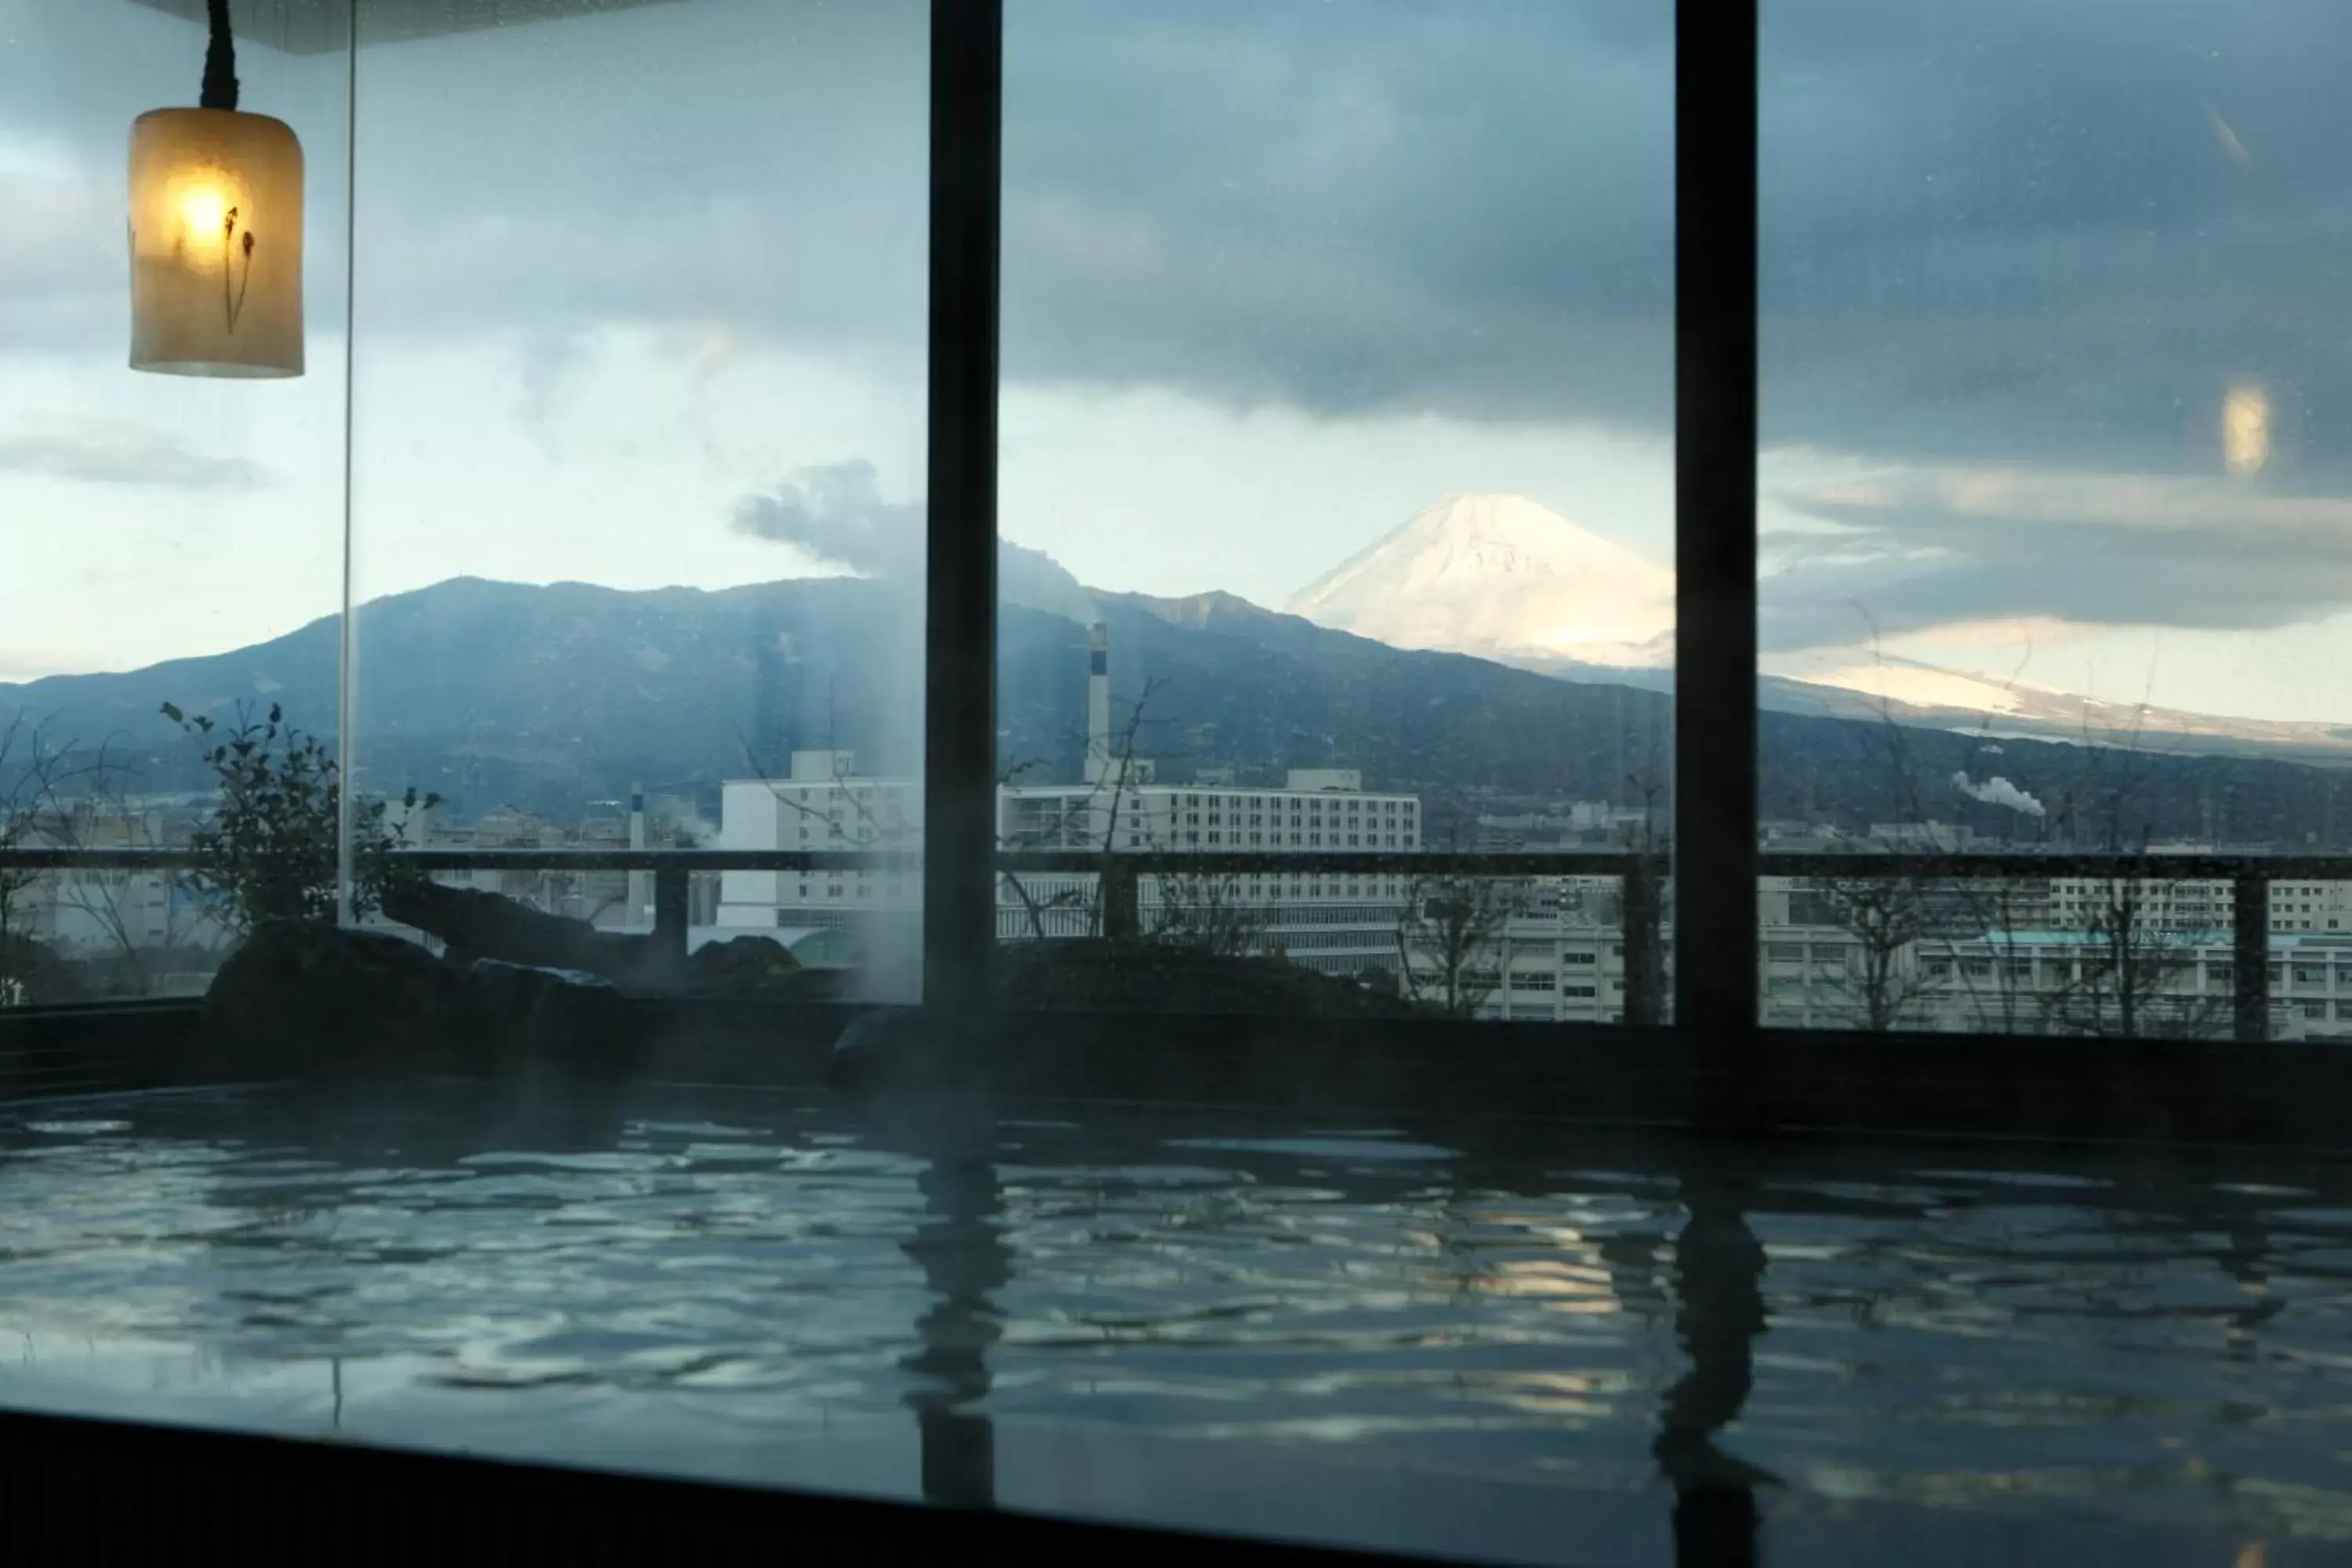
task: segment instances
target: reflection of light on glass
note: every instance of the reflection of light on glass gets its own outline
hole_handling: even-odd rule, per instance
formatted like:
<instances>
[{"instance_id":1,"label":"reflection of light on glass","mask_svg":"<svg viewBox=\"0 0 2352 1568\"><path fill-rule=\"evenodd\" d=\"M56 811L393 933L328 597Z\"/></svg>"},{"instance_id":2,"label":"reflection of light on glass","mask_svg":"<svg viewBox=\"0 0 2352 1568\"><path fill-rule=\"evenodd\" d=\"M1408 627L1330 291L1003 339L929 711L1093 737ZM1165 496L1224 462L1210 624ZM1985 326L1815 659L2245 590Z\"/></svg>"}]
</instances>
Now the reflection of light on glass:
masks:
<instances>
[{"instance_id":1,"label":"reflection of light on glass","mask_svg":"<svg viewBox=\"0 0 2352 1568\"><path fill-rule=\"evenodd\" d=\"M2209 118L2217 141L2225 155L2241 169L2252 170L2254 159L2234 130L2215 109L2207 105Z\"/></svg>"},{"instance_id":2,"label":"reflection of light on glass","mask_svg":"<svg viewBox=\"0 0 2352 1568\"><path fill-rule=\"evenodd\" d=\"M2258 384L2240 383L2228 388L2223 406L2223 435L2226 465L2231 474L2249 475L2260 472L2268 463L2271 448L2271 404L2268 391Z\"/></svg>"}]
</instances>

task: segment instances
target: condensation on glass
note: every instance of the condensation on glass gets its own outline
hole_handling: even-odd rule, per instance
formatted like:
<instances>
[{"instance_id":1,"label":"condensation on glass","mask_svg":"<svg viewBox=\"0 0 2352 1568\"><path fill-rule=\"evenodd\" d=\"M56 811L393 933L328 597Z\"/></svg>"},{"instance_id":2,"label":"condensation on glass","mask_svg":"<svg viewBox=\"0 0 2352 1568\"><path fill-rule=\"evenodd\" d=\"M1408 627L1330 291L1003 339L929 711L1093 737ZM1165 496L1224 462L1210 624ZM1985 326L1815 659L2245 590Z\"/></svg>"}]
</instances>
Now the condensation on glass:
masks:
<instances>
[{"instance_id":1,"label":"condensation on glass","mask_svg":"<svg viewBox=\"0 0 2352 1568\"><path fill-rule=\"evenodd\" d=\"M445 879L670 952L684 924L688 990L744 997L914 1001L919 990L929 5L919 0L841 5L708 0L690 5L594 5L396 43L363 15L358 138L361 353L354 392L355 776L375 796L440 795L407 841L473 850L716 849L812 853L797 868L695 872L665 910L656 870L487 869Z\"/></svg>"}]
</instances>

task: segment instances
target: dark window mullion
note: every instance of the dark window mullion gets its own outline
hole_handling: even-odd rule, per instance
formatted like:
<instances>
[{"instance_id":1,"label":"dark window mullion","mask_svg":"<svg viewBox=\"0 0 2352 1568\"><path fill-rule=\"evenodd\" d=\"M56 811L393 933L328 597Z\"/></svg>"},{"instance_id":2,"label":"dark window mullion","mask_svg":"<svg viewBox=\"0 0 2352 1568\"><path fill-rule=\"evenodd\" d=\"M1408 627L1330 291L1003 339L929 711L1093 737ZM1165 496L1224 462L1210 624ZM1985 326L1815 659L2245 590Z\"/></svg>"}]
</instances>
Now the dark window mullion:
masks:
<instances>
[{"instance_id":1,"label":"dark window mullion","mask_svg":"<svg viewBox=\"0 0 2352 1568\"><path fill-rule=\"evenodd\" d=\"M1002 0L934 0L931 8L928 519L924 838L924 999L927 1005L964 1013L987 999L986 970L993 949L994 708L1003 11Z\"/></svg>"},{"instance_id":2,"label":"dark window mullion","mask_svg":"<svg viewBox=\"0 0 2352 1568\"><path fill-rule=\"evenodd\" d=\"M1757 713L1756 710L1758 58L1758 0L1678 0L1675 79L1676 612L1674 960L1675 1014L1702 1071L1744 1062L1753 1042L1757 985Z\"/></svg>"}]
</instances>

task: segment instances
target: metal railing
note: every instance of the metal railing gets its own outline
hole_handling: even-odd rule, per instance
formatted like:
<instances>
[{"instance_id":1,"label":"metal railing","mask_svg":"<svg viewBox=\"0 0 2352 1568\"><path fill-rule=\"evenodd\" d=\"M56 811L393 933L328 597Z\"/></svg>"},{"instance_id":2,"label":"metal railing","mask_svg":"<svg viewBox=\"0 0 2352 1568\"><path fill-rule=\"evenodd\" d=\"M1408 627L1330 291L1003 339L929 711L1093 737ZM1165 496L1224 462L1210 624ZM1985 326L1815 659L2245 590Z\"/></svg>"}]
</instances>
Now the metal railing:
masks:
<instances>
[{"instance_id":1,"label":"metal railing","mask_svg":"<svg viewBox=\"0 0 2352 1568\"><path fill-rule=\"evenodd\" d=\"M1634 1024L1659 1022L1664 994L1660 912L1672 856L1664 851L1480 852L1314 850L1274 853L1241 848L1116 851L1073 849L998 849L992 862L999 875L1097 875L1102 879L1103 928L1113 934L1139 931L1139 888L1145 877L1327 876L1522 879L1602 877L1621 881L1619 936L1624 946L1624 1020ZM1756 858L1759 876L1844 882L1911 880L1961 883L2061 879L2164 883L2227 882L2232 894L2231 1014L2235 1038L2260 1042L2270 1034L2270 887L2276 880L2352 881L2352 855L1820 852L1762 851ZM650 873L654 879L654 937L683 956L688 942L692 875L732 871L918 871L924 861L920 850L884 849L565 848L419 848L394 852L394 863L421 872ZM197 856L186 847L19 847L0 849L0 871L187 871L198 868Z\"/></svg>"}]
</instances>

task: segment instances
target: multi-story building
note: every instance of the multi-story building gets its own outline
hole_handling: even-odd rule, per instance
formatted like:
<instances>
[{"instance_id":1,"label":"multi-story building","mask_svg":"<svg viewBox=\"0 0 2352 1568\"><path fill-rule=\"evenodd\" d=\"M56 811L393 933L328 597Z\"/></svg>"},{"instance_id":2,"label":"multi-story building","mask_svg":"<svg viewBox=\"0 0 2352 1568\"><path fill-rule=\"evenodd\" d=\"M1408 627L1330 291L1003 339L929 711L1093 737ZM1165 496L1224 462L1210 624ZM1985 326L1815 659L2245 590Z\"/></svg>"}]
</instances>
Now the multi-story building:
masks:
<instances>
[{"instance_id":1,"label":"multi-story building","mask_svg":"<svg viewBox=\"0 0 2352 1568\"><path fill-rule=\"evenodd\" d=\"M93 984L126 994L201 994L235 934L217 900L181 874L158 870L78 868L31 878L10 889L6 920L11 934L38 942L69 963L84 966ZM175 797L156 797L74 808L69 815L29 824L17 840L28 847L100 849L152 848L186 842L190 809Z\"/></svg>"},{"instance_id":2,"label":"multi-story building","mask_svg":"<svg viewBox=\"0 0 2352 1568\"><path fill-rule=\"evenodd\" d=\"M2053 924L2062 929L2109 928L2126 918L2133 924L2161 931L2229 931L2234 923L2234 885L2226 878L2168 879L2062 878L2052 879ZM2352 932L2352 883L2296 879L2273 880L2269 886L2269 929L2274 932ZM2153 846L2149 854L2194 853L2201 846Z\"/></svg>"},{"instance_id":3,"label":"multi-story building","mask_svg":"<svg viewBox=\"0 0 2352 1568\"><path fill-rule=\"evenodd\" d=\"M1417 994L1439 1006L1457 1006L1474 1016L1496 1021L1602 1023L1621 1020L1624 1003L1625 954L1622 931L1581 919L1553 902L1544 884L1528 888L1496 935L1467 956L1465 995L1448 996L1440 952L1425 942L1409 943Z\"/></svg>"},{"instance_id":4,"label":"multi-story building","mask_svg":"<svg viewBox=\"0 0 2352 1568\"><path fill-rule=\"evenodd\" d=\"M2074 930L2011 931L1961 938L1927 938L1878 951L1854 932L1817 927L1776 927L1762 933L1760 1016L1768 1026L1840 1028L1872 1027L1935 1032L2217 1037L2228 1034L2234 1017L2233 951L2227 933L2153 934L2122 948L2098 933ZM2297 1038L2293 1007L2273 990L2274 1035Z\"/></svg>"},{"instance_id":5,"label":"multi-story building","mask_svg":"<svg viewBox=\"0 0 2352 1568\"><path fill-rule=\"evenodd\" d=\"M722 787L719 848L756 850L919 850L921 844L923 788L918 779L861 777L848 751L794 751L786 778L727 781ZM879 945L894 952L907 947L919 923L921 877L918 865L886 867L861 865L782 871L730 870L721 873L714 931L696 934L723 938L759 930L796 951L822 949L832 962L851 962Z\"/></svg>"},{"instance_id":6,"label":"multi-story building","mask_svg":"<svg viewBox=\"0 0 2352 1568\"><path fill-rule=\"evenodd\" d=\"M1325 850L1413 854L1421 848L1420 802L1413 795L1367 792L1355 770L1290 770L1283 786L1159 783L1147 773L1132 778L1111 770L1083 784L1011 786L998 792L998 837L1005 847L1177 853L1195 861L1185 872L1139 879L1138 910L1143 931L1212 921L1252 949L1278 952L1302 966L1340 975L1397 968L1399 928L1415 879L1403 868L1353 876L1283 870L1279 860ZM1095 874L1009 876L1000 881L1000 931L1004 937L1081 935L1098 929ZM1226 857L1249 862L1230 869L1218 863Z\"/></svg>"},{"instance_id":7,"label":"multi-story building","mask_svg":"<svg viewBox=\"0 0 2352 1568\"><path fill-rule=\"evenodd\" d=\"M1397 934L1413 879L1401 872L1358 876L1286 873L1255 862L1332 849L1410 854L1421 847L1421 802L1413 795L1367 792L1356 769L1292 769L1280 787L1219 782L1160 783L1150 760L1116 754L1110 725L1107 635L1099 626L1093 631L1084 777L1076 784L1003 786L997 793L997 838L1002 847L1116 853L1171 852L1199 858L1196 868L1139 879L1138 912L1145 931L1214 922L1222 939L1335 975L1398 966ZM920 849L922 787L919 780L861 777L847 752L798 752L784 780L730 780L723 787L719 844L728 849ZM914 867L774 872L724 872L716 921L720 930L797 932L913 918L919 908L920 873ZM1075 872L1000 878L998 931L1005 940L1084 936L1101 931L1098 876ZM1223 856L1246 857L1253 864L1229 869L1216 862Z\"/></svg>"},{"instance_id":8,"label":"multi-story building","mask_svg":"<svg viewBox=\"0 0 2352 1568\"><path fill-rule=\"evenodd\" d=\"M1150 762L1118 753L1111 733L1107 629L1097 624L1091 631L1087 749L1082 779L1075 784L1011 785L998 792L997 839L1004 847L1177 853L1197 861L1182 873L1139 878L1136 893L1141 930L1192 929L1244 951L1273 952L1303 967L1341 976L1395 971L1400 963L1399 935L1415 879L1401 869L1357 875L1285 872L1281 858L1330 850L1414 854L1422 845L1421 806L1416 795L1367 792L1358 769L1289 769L1283 786L1241 784L1229 772L1180 784L1160 783ZM1098 877L1089 873L1000 878L999 931L1006 940L1087 934L1100 930ZM1217 862L1223 857L1247 858L1249 864L1229 869Z\"/></svg>"},{"instance_id":9,"label":"multi-story building","mask_svg":"<svg viewBox=\"0 0 2352 1568\"><path fill-rule=\"evenodd\" d=\"M1443 926L1409 928L1404 945L1410 961L1409 984L1423 1001L1490 1021L1604 1024L1623 1021L1628 972L1621 878L1577 876L1496 884L1489 894L1500 901L1499 918L1489 922L1477 941L1465 944L1445 941ZM1671 922L1663 922L1658 934L1661 984L1670 983L1672 970ZM1449 982L1447 969L1459 969L1460 982Z\"/></svg>"}]
</instances>

